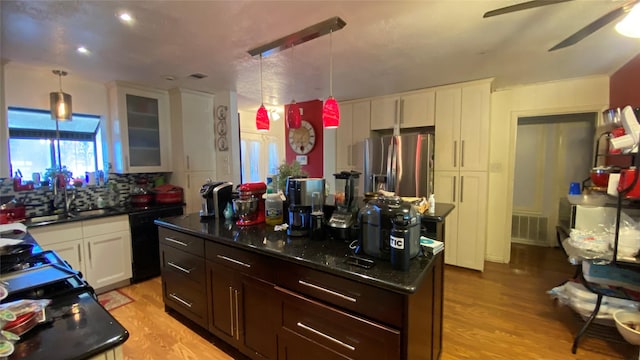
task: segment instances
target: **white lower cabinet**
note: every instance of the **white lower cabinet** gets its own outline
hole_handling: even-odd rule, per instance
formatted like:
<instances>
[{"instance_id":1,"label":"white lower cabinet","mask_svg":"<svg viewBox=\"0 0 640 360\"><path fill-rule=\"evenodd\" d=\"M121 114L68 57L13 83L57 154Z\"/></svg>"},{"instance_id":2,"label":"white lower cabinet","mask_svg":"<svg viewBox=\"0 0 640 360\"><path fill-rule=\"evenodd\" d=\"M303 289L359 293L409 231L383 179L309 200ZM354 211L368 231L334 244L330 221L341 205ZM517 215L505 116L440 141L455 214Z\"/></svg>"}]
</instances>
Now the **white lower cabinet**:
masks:
<instances>
[{"instance_id":1,"label":"white lower cabinet","mask_svg":"<svg viewBox=\"0 0 640 360\"><path fill-rule=\"evenodd\" d=\"M116 283L130 279L132 275L131 244L128 215L109 217L29 228L29 232L44 250L54 250L76 270L80 271L92 287L98 291Z\"/></svg>"},{"instance_id":2,"label":"white lower cabinet","mask_svg":"<svg viewBox=\"0 0 640 360\"><path fill-rule=\"evenodd\" d=\"M436 198L440 202L454 204L455 208L447 218L445 226L446 240L445 263L458 266L482 271L484 267L486 237L488 178L487 172L463 171L434 171L434 177Z\"/></svg>"}]
</instances>

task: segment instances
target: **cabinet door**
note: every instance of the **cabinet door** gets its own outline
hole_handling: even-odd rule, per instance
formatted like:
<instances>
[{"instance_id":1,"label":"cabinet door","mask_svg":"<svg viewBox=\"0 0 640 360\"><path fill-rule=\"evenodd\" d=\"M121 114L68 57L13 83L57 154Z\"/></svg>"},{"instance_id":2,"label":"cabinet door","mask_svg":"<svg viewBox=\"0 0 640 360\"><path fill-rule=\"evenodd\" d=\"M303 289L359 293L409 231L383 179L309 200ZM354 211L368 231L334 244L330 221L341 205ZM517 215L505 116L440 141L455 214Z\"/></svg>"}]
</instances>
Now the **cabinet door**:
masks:
<instances>
[{"instance_id":1,"label":"cabinet door","mask_svg":"<svg viewBox=\"0 0 640 360\"><path fill-rule=\"evenodd\" d=\"M90 237L84 239L86 264L85 265L85 278L96 290L120 281L130 279L132 275L131 256L131 239L129 230L120 232Z\"/></svg>"},{"instance_id":2,"label":"cabinet door","mask_svg":"<svg viewBox=\"0 0 640 360\"><path fill-rule=\"evenodd\" d=\"M397 123L397 119L399 111L399 97L384 97L371 100L371 130L393 129L393 128Z\"/></svg>"},{"instance_id":3,"label":"cabinet door","mask_svg":"<svg viewBox=\"0 0 640 360\"><path fill-rule=\"evenodd\" d=\"M213 108L214 104L213 95L203 93L187 92L183 91L182 95L181 112L182 127L184 150L184 166L187 171L210 171L215 169L215 154L216 154L214 126L218 121L214 117Z\"/></svg>"},{"instance_id":4,"label":"cabinet door","mask_svg":"<svg viewBox=\"0 0 640 360\"><path fill-rule=\"evenodd\" d=\"M371 105L371 101L362 101L353 104L352 135L352 146L350 155L351 167L355 170L362 172L364 171L364 140L370 137ZM363 185L361 185L359 189L363 190ZM362 175L361 180L364 178Z\"/></svg>"},{"instance_id":5,"label":"cabinet door","mask_svg":"<svg viewBox=\"0 0 640 360\"><path fill-rule=\"evenodd\" d=\"M202 185L206 183L208 179L216 180L216 175L215 171L203 171L199 172L192 172L186 173L186 178L184 190L184 200L186 204L186 214L200 212L202 205L202 199L200 192Z\"/></svg>"},{"instance_id":6,"label":"cabinet door","mask_svg":"<svg viewBox=\"0 0 640 360\"><path fill-rule=\"evenodd\" d=\"M240 339L245 352L252 358L256 358L255 354L268 359L276 359L277 355L277 333L279 314L279 308L277 299L272 284L267 283L245 276L240 276L239 323Z\"/></svg>"},{"instance_id":7,"label":"cabinet door","mask_svg":"<svg viewBox=\"0 0 640 360\"><path fill-rule=\"evenodd\" d=\"M73 269L84 273L82 258L82 240L78 239L56 243L47 246L43 246L43 250L52 250L56 252L63 259L69 263Z\"/></svg>"},{"instance_id":8,"label":"cabinet door","mask_svg":"<svg viewBox=\"0 0 640 360\"><path fill-rule=\"evenodd\" d=\"M460 88L436 90L435 125L436 129L435 144L435 170L457 170L459 166L460 119L461 113L461 105L462 93Z\"/></svg>"},{"instance_id":9,"label":"cabinet door","mask_svg":"<svg viewBox=\"0 0 640 360\"><path fill-rule=\"evenodd\" d=\"M462 100L460 134L460 156L459 160L460 164L460 170L473 171L488 171L489 139L490 105L490 83L484 83L482 84L467 86L462 88Z\"/></svg>"},{"instance_id":10,"label":"cabinet door","mask_svg":"<svg viewBox=\"0 0 640 360\"><path fill-rule=\"evenodd\" d=\"M351 166L352 140L353 107L353 103L351 103L340 105L340 125L336 130L336 171L350 170Z\"/></svg>"},{"instance_id":11,"label":"cabinet door","mask_svg":"<svg viewBox=\"0 0 640 360\"><path fill-rule=\"evenodd\" d=\"M239 295L234 282L234 271L224 266L208 261L207 263L209 288L210 294L209 299L210 305L209 330L227 342L237 342L236 337L238 333L236 326L238 313L235 306Z\"/></svg>"},{"instance_id":12,"label":"cabinet door","mask_svg":"<svg viewBox=\"0 0 640 360\"><path fill-rule=\"evenodd\" d=\"M439 202L455 204L455 207L447 217L445 224L445 263L453 265L457 265L458 234L458 214L459 210L458 206L459 192L459 172L455 171L434 171L434 184L435 194Z\"/></svg>"},{"instance_id":13,"label":"cabinet door","mask_svg":"<svg viewBox=\"0 0 640 360\"><path fill-rule=\"evenodd\" d=\"M400 127L405 128L433 126L435 125L435 91L426 91L404 95L401 99L401 104Z\"/></svg>"},{"instance_id":14,"label":"cabinet door","mask_svg":"<svg viewBox=\"0 0 640 360\"><path fill-rule=\"evenodd\" d=\"M460 172L460 196L457 207L458 211L457 252L457 265L464 267L482 271L484 266L487 210L487 172ZM447 232L447 237L451 234Z\"/></svg>"}]
</instances>

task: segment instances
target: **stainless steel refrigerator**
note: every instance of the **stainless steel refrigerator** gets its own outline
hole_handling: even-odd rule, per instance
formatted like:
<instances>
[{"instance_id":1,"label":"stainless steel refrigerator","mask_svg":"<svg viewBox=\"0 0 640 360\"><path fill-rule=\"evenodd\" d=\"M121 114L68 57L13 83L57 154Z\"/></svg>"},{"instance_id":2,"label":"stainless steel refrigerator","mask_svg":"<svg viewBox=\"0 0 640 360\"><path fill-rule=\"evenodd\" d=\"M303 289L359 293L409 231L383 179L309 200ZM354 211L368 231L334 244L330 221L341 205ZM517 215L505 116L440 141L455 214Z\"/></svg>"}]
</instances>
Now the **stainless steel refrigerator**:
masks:
<instances>
[{"instance_id":1,"label":"stainless steel refrigerator","mask_svg":"<svg viewBox=\"0 0 640 360\"><path fill-rule=\"evenodd\" d=\"M380 189L395 192L398 196L417 197L428 197L433 191L434 137L433 133L391 135L365 139L364 160L364 192L374 192Z\"/></svg>"}]
</instances>

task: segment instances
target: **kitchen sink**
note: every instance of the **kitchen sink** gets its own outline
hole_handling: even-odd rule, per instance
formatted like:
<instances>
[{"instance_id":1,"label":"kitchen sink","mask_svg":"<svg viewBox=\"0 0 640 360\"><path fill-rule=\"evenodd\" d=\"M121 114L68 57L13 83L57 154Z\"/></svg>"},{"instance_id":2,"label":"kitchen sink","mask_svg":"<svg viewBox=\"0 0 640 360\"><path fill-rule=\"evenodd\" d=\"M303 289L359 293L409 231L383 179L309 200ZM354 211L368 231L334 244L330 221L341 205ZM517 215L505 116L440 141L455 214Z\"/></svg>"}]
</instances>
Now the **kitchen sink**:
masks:
<instances>
[{"instance_id":1,"label":"kitchen sink","mask_svg":"<svg viewBox=\"0 0 640 360\"><path fill-rule=\"evenodd\" d=\"M33 224L34 223L50 222L69 219L73 217L69 214L54 214L52 215L48 215L33 217L29 219L29 222Z\"/></svg>"},{"instance_id":2,"label":"kitchen sink","mask_svg":"<svg viewBox=\"0 0 640 360\"><path fill-rule=\"evenodd\" d=\"M94 209L90 210L74 211L72 214L73 217L94 216L97 215L104 215L113 212L113 210L104 208L102 209Z\"/></svg>"}]
</instances>

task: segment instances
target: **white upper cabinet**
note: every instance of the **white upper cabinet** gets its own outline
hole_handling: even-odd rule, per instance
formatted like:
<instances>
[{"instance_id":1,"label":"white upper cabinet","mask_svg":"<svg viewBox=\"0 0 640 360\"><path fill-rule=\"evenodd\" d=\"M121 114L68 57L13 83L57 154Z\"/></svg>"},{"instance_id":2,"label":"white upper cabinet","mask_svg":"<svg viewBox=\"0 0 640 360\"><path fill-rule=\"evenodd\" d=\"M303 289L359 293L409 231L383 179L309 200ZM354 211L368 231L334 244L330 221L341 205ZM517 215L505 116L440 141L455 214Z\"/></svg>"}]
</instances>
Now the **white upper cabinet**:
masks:
<instances>
[{"instance_id":1,"label":"white upper cabinet","mask_svg":"<svg viewBox=\"0 0 640 360\"><path fill-rule=\"evenodd\" d=\"M488 171L490 106L490 80L469 85L462 85L458 87L447 87L436 90L436 103L435 116L436 120L435 153L436 160L435 165L435 170Z\"/></svg>"},{"instance_id":2,"label":"white upper cabinet","mask_svg":"<svg viewBox=\"0 0 640 360\"><path fill-rule=\"evenodd\" d=\"M215 157L216 153L214 127L215 122L214 115L214 98L213 94L183 89L171 89L170 93L171 115L172 129L177 129L176 133L182 133L181 139L177 139L174 133L173 143L181 142L183 151L179 158L174 155L174 161L181 159L180 163L174 164L174 171L207 171L215 169ZM180 148L174 146L176 152Z\"/></svg>"},{"instance_id":3,"label":"white upper cabinet","mask_svg":"<svg viewBox=\"0 0 640 360\"><path fill-rule=\"evenodd\" d=\"M359 179L359 189L364 189L364 140L370 136L370 125L371 103L369 100L364 100L340 104L341 118L341 125L337 128L336 141L336 171L344 171L354 170L362 173Z\"/></svg>"},{"instance_id":4,"label":"white upper cabinet","mask_svg":"<svg viewBox=\"0 0 640 360\"><path fill-rule=\"evenodd\" d=\"M118 82L109 83L110 123L112 140L111 153L111 162L115 173L133 173L168 172L172 171L170 155L171 154L170 135L169 102L167 91L139 87L132 84Z\"/></svg>"},{"instance_id":5,"label":"white upper cabinet","mask_svg":"<svg viewBox=\"0 0 640 360\"><path fill-rule=\"evenodd\" d=\"M371 102L371 130L393 129L394 127L403 128L407 128L431 126L435 125L434 109L435 111L435 92L431 90L426 90L373 99Z\"/></svg>"}]
</instances>

